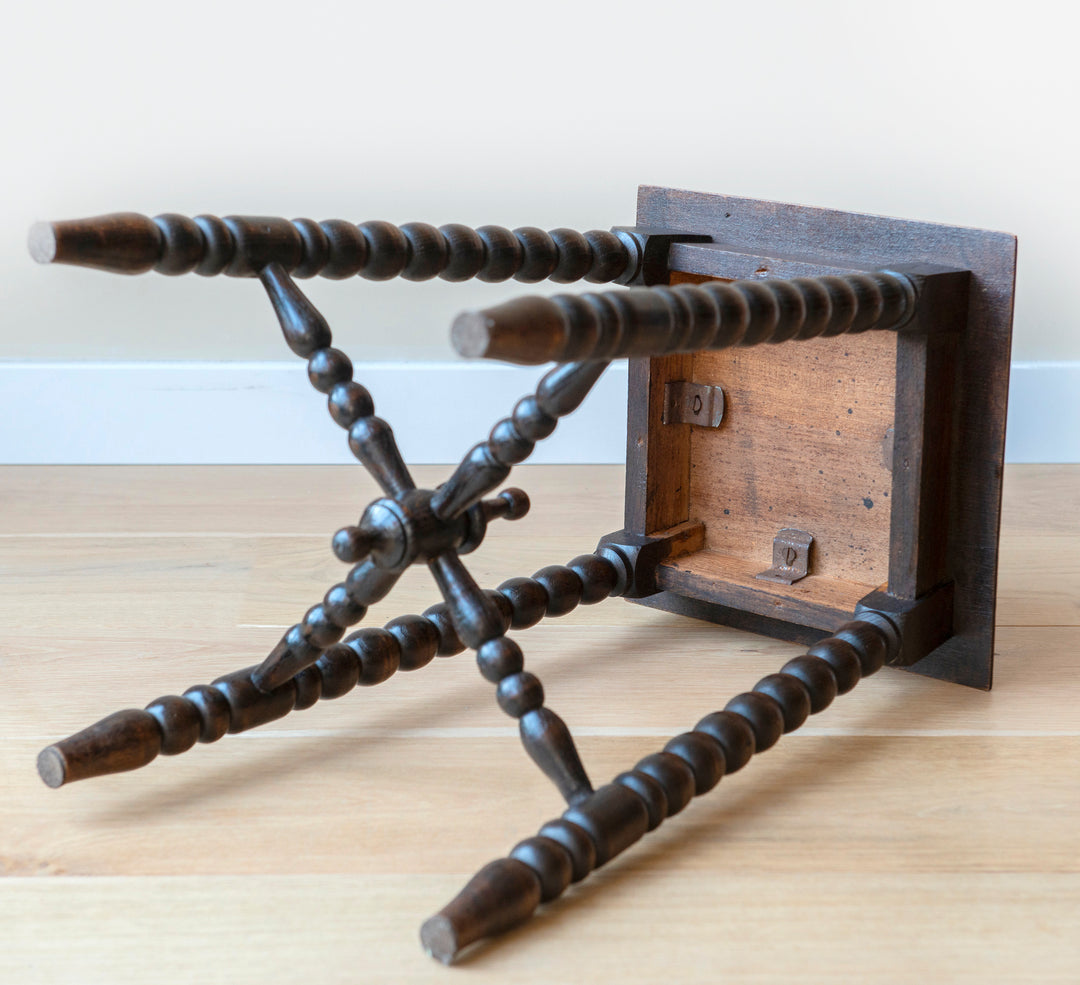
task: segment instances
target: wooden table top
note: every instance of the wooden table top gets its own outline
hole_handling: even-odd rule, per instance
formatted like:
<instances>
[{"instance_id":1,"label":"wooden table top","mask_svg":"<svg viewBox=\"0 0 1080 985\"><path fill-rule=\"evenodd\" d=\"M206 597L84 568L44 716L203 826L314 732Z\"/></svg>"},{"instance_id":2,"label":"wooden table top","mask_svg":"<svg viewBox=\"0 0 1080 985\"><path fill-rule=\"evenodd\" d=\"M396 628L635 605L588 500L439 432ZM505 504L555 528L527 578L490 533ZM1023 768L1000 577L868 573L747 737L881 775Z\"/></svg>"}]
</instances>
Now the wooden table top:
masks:
<instances>
[{"instance_id":1,"label":"wooden table top","mask_svg":"<svg viewBox=\"0 0 1080 985\"><path fill-rule=\"evenodd\" d=\"M558 982L1080 982L1080 466L1026 466L1007 469L994 691L983 693L885 669L511 934L478 948L449 970L420 949L417 929L480 867L560 812L560 798L528 760L470 656L435 660L429 667L137 771L49 790L38 780L33 763L39 748L120 708L134 707L260 660L281 635L345 570L326 549L331 532L354 519L376 491L356 467L9 467L0 469L4 692L0 759L0 982L117 983ZM622 771L802 649L614 600L517 634L550 703L573 729L586 766L598 782ZM621 526L621 468L531 466L514 473L535 504L526 520L493 524L486 543L466 561L484 587L591 550L600 535ZM438 600L427 572L413 570L364 623L375 625ZM438 482L448 469L425 466L417 480Z\"/></svg>"}]
</instances>

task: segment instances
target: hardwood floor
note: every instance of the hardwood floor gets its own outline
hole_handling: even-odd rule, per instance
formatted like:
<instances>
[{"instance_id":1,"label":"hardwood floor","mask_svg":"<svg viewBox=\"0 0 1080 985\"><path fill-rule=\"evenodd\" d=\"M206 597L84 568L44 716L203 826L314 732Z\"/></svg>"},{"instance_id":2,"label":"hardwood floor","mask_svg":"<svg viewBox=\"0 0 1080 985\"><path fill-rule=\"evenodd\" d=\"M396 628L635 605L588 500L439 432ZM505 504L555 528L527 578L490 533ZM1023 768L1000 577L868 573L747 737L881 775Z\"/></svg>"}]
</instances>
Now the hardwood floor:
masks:
<instances>
[{"instance_id":1,"label":"hardwood floor","mask_svg":"<svg viewBox=\"0 0 1080 985\"><path fill-rule=\"evenodd\" d=\"M984 693L884 670L511 934L479 948L449 971L422 954L416 931L475 871L560 812L560 798L522 753L514 728L466 654L423 669L139 770L50 791L33 768L39 748L106 715L256 662L344 570L327 549L330 533L354 519L376 490L356 467L9 467L0 469L0 604L7 629L0 650L0 981L5 983L296 982L773 982L1079 982L1080 955L1080 466L1021 466L1006 470L995 689ZM591 775L599 781L625 769L802 649L615 600L517 634L553 708L570 724ZM484 587L592 549L600 535L621 526L621 468L532 466L514 472L534 502L530 516L512 525L499 521L468 564ZM416 570L364 622L374 625L437 601L429 576ZM423 466L418 481L437 482L448 470Z\"/></svg>"}]
</instances>

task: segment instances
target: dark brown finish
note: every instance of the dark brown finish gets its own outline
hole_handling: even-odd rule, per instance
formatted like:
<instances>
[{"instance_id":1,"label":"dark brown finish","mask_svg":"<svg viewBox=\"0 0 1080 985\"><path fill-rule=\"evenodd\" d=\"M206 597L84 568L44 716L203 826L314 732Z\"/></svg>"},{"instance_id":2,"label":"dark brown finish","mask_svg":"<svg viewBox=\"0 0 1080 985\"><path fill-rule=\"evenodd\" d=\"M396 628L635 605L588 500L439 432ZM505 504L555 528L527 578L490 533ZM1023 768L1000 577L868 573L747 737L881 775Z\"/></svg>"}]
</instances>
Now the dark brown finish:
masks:
<instances>
[{"instance_id":1,"label":"dark brown finish","mask_svg":"<svg viewBox=\"0 0 1080 985\"><path fill-rule=\"evenodd\" d=\"M150 712L132 709L115 713L62 742L43 749L37 758L37 768L42 779L48 786L56 788L70 782L95 776L136 769L150 762L162 751L163 736L160 722Z\"/></svg>"},{"instance_id":2,"label":"dark brown finish","mask_svg":"<svg viewBox=\"0 0 1080 985\"><path fill-rule=\"evenodd\" d=\"M509 853L509 857L520 860L529 866L539 878L541 885L541 902L546 902L559 896L571 883L573 872L573 864L570 854L562 845L550 838L539 836L523 840Z\"/></svg>"},{"instance_id":3,"label":"dark brown finish","mask_svg":"<svg viewBox=\"0 0 1080 985\"><path fill-rule=\"evenodd\" d=\"M860 601L855 610L856 619L870 620L887 629L891 626L903 642L889 656L889 665L908 668L922 660L945 642L953 632L955 584L949 580L916 600L900 599L887 592L873 592Z\"/></svg>"},{"instance_id":4,"label":"dark brown finish","mask_svg":"<svg viewBox=\"0 0 1080 985\"><path fill-rule=\"evenodd\" d=\"M810 697L809 714L816 714L828 707L837 696L839 684L837 674L827 660L807 653L790 661L781 668L781 675L789 675L798 679Z\"/></svg>"},{"instance_id":5,"label":"dark brown finish","mask_svg":"<svg viewBox=\"0 0 1080 985\"><path fill-rule=\"evenodd\" d=\"M536 872L526 863L515 858L505 858L491 862L473 877L463 892L437 914L426 921L421 929L421 944L431 956L448 964L460 950L479 939L497 934L509 929L531 916L541 901L541 881Z\"/></svg>"},{"instance_id":6,"label":"dark brown finish","mask_svg":"<svg viewBox=\"0 0 1080 985\"><path fill-rule=\"evenodd\" d=\"M700 550L703 543L704 529L700 522L687 522L665 531L658 531L652 536L642 536L623 530L605 535L599 543L595 553L609 561L615 570L617 581L614 593L627 598L639 598L655 594L658 590L657 571L662 561Z\"/></svg>"},{"instance_id":7,"label":"dark brown finish","mask_svg":"<svg viewBox=\"0 0 1080 985\"><path fill-rule=\"evenodd\" d=\"M876 330L906 331L926 324L915 319L918 298L913 281L900 272L875 271L835 277L758 281L714 282L614 292L518 298L485 310L464 312L455 319L450 337L460 355L495 359L524 365L688 353Z\"/></svg>"},{"instance_id":8,"label":"dark brown finish","mask_svg":"<svg viewBox=\"0 0 1080 985\"><path fill-rule=\"evenodd\" d=\"M519 402L512 417L497 424L489 441L476 447L439 491L417 490L387 422L375 416L369 394L352 381L352 363L333 347L330 327L285 270L306 261L304 248L329 253L329 232L321 238L307 222L297 227L280 220L226 220L211 227L234 244L229 272L243 274L253 259L291 350L308 360L308 376L316 389L329 395L330 414L349 431L349 446L387 494L367 507L358 525L337 531L333 545L336 556L356 562L348 577L292 627L260 666L223 677L213 685L224 703L200 689L198 703L163 698L148 712L126 713L107 727L97 726L42 753L42 776L50 783L92 774L95 757L100 771L118 771L146 764L163 748L175 753L191 747L197 735L214 736L255 727L322 698L338 697L357 685L381 683L397 670L420 669L439 652L453 652L463 642L476 650L481 672L498 685L497 701L518 722L525 749L571 803L592 791L566 724L544 704L543 688L535 676L523 672L521 648L503 636L513 620L513 603L498 594L481 592L459 557L481 544L489 519L523 517L529 506L524 492L508 490L486 503L479 499L553 430L557 419L576 408L604 369L603 362L558 367L542 379L535 395ZM426 562L444 596L446 610L437 623L418 616L395 620L382 631L361 631L336 648L346 628L388 593L406 566ZM424 257L410 268L411 241L442 257L430 229L414 227L404 232L386 222L360 225L356 249L367 258L362 274L377 281L408 271L417 277L431 266ZM577 572L559 567L541 570L536 581L547 614L569 612L587 593L596 602L618 586L617 572L610 560L596 556ZM521 240L523 263L559 271L564 280L588 270L588 241L564 230L555 239L533 230ZM448 280L477 274L483 266L484 240L465 227L444 227ZM114 252L132 248L131 219L117 232L104 222ZM176 238L191 226L169 219ZM298 254L277 260L290 242ZM68 768L64 753L83 766ZM561 267L560 248L570 252Z\"/></svg>"},{"instance_id":9,"label":"dark brown finish","mask_svg":"<svg viewBox=\"0 0 1080 985\"><path fill-rule=\"evenodd\" d=\"M494 283L512 278L527 284L550 278L561 284L583 279L599 284L636 278L642 263L640 237L594 230L583 234L560 228L548 233L530 226L511 231L494 225L475 230L455 223L436 228L419 222L400 226L373 220L358 225L337 219L322 221L243 216L187 218L169 213L152 218L134 213L118 213L85 219L35 224L29 234L29 251L37 262L85 266L117 273L143 273L151 270L171 275L193 271L204 276L254 277L269 264L277 264L298 279L320 275L334 280L357 275L376 281L400 276L416 281L438 277L453 282L476 278ZM701 239L668 233L668 241ZM660 240L648 251L652 263Z\"/></svg>"},{"instance_id":10,"label":"dark brown finish","mask_svg":"<svg viewBox=\"0 0 1080 985\"><path fill-rule=\"evenodd\" d=\"M626 486L624 521L625 530L640 537L686 522L689 518L690 466L688 428L663 426L666 386L671 381L687 379L692 371L693 357L687 354L650 359L629 360L629 391L627 433Z\"/></svg>"},{"instance_id":11,"label":"dark brown finish","mask_svg":"<svg viewBox=\"0 0 1080 985\"><path fill-rule=\"evenodd\" d=\"M721 711L708 714L694 726L694 731L710 736L718 743L723 754L725 767L723 773L728 774L736 772L748 763L756 749L755 733L747 719L732 711Z\"/></svg>"},{"instance_id":12,"label":"dark brown finish","mask_svg":"<svg viewBox=\"0 0 1080 985\"><path fill-rule=\"evenodd\" d=\"M526 712L519 720L519 731L522 742L527 752L543 773L550 778L568 804L578 803L592 792L592 787L566 724L557 714L544 706Z\"/></svg>"},{"instance_id":13,"label":"dark brown finish","mask_svg":"<svg viewBox=\"0 0 1080 985\"><path fill-rule=\"evenodd\" d=\"M614 227L612 233L622 241L632 256L636 253L636 261L616 281L621 284L646 286L666 283L670 269L669 256L675 244L701 243L710 241L711 237L703 234L676 232L668 228L631 227Z\"/></svg>"},{"instance_id":14,"label":"dark brown finish","mask_svg":"<svg viewBox=\"0 0 1080 985\"><path fill-rule=\"evenodd\" d=\"M725 773L725 758L722 746L716 739L707 734L694 731L675 737L666 744L663 751L674 755L689 765L694 779L694 795L700 795L710 790L718 783Z\"/></svg>"},{"instance_id":15,"label":"dark brown finish","mask_svg":"<svg viewBox=\"0 0 1080 985\"><path fill-rule=\"evenodd\" d=\"M566 811L563 817L586 832L596 849L595 867L599 868L641 838L648 831L649 814L644 801L627 787L614 783L602 787Z\"/></svg>"},{"instance_id":16,"label":"dark brown finish","mask_svg":"<svg viewBox=\"0 0 1080 985\"><path fill-rule=\"evenodd\" d=\"M920 316L897 337L894 478L897 486L890 498L889 592L899 597L916 598L935 586L944 570L955 584L953 635L910 670L984 688L991 682L998 526L1016 239L1004 234L643 186L639 194L638 224L711 234L713 243L672 245L669 265L688 275L726 279L841 276L872 269L903 271L920 292ZM807 636L797 623L818 630L886 580L825 584L811 577L769 598L749 593L728 563L698 564L686 557L668 579L663 565L657 579L667 595L645 603L670 608L676 592L694 595L699 615L791 638ZM641 389L631 391L630 427L646 398ZM915 460L898 449L904 442L920 444L923 452ZM851 340L853 359L869 339ZM645 512L629 494L627 511ZM699 382L722 382L702 376L685 376ZM969 287L958 290L957 280L967 276ZM731 426L731 411L718 436ZM739 357L756 360L758 349ZM880 450L884 431L873 440Z\"/></svg>"},{"instance_id":17,"label":"dark brown finish","mask_svg":"<svg viewBox=\"0 0 1080 985\"><path fill-rule=\"evenodd\" d=\"M318 701L341 697L356 686L381 684L399 670L420 669L435 655L452 656L466 649L453 628L446 602L439 603L421 614L394 618L383 628L368 626L327 649L310 665L271 693L260 692L252 682L256 667L228 674L209 685L192 686L181 696L164 696L141 710L120 711L43 750L38 759L38 770L46 784L55 787L81 779L136 769L151 762L158 754L173 755L191 748L193 731L198 742L206 743L310 707ZM494 605L499 633L510 627L509 612L518 613L522 598L535 600L531 625L548 615L548 591L536 578L513 578L494 592L481 593ZM604 557L583 554L565 567L578 573L584 585L578 604L591 604L617 594L614 567ZM523 663L519 646L501 634L482 646L477 656L482 675L496 684L508 677L521 674ZM574 608L564 603L552 609L562 615ZM536 572L539 577L551 571L550 567ZM286 709L286 695L293 703Z\"/></svg>"},{"instance_id":18,"label":"dark brown finish","mask_svg":"<svg viewBox=\"0 0 1080 985\"><path fill-rule=\"evenodd\" d=\"M642 189L637 227L589 232L330 220L123 214L34 227L29 244L35 259L118 271L258 277L270 298L288 347L307 362L308 379L385 495L333 536L332 549L352 570L290 629L262 664L109 717L42 751L37 767L48 786L132 768L266 723L470 648L502 711L518 721L522 745L570 805L563 815L483 869L420 933L426 949L447 963L471 943L514 926L629 846L886 664L989 687L997 524L1014 249L1011 237L658 189ZM507 632L615 595L812 644L806 651L595 792L565 722L545 705L544 688ZM526 363L559 362L436 490L417 489L392 434L320 314L294 282L319 273L328 278L569 281L653 285L628 291L522 299L458 317L452 334L460 353ZM490 493L585 398L610 359L632 359L625 528L602 539L595 552L482 591L460 558L482 544L490 520L525 516L529 499L519 490ZM825 508L801 523L808 464L816 458L865 482L879 481L891 508L852 521ZM345 635L413 564L427 564L444 600L426 611ZM827 422L843 413L834 403L849 392L863 422L858 446ZM764 420L795 434L799 455L773 454ZM775 566L760 572L766 531ZM741 496L725 483L732 472L747 484Z\"/></svg>"},{"instance_id":19,"label":"dark brown finish","mask_svg":"<svg viewBox=\"0 0 1080 985\"><path fill-rule=\"evenodd\" d=\"M645 757L635 765L634 770L650 777L658 783L664 792L668 818L682 811L693 797L696 786L696 778L690 765L673 753L662 751Z\"/></svg>"},{"instance_id":20,"label":"dark brown finish","mask_svg":"<svg viewBox=\"0 0 1080 985\"><path fill-rule=\"evenodd\" d=\"M56 223L36 223L30 230L28 244L31 256L39 263L73 264L116 273L135 274L152 270L159 259L164 246L162 234L153 220L135 213L118 213L92 218Z\"/></svg>"},{"instance_id":21,"label":"dark brown finish","mask_svg":"<svg viewBox=\"0 0 1080 985\"><path fill-rule=\"evenodd\" d=\"M494 427L488 439L472 448L447 482L436 491L431 504L436 516L445 520L455 518L506 479L512 466L521 462L531 454L536 442L550 435L555 429L558 419L577 409L606 368L607 363L598 361L557 367L541 379L535 395L519 401L510 417L500 420Z\"/></svg>"},{"instance_id":22,"label":"dark brown finish","mask_svg":"<svg viewBox=\"0 0 1080 985\"><path fill-rule=\"evenodd\" d=\"M725 711L706 716L694 730L669 740L664 751L644 758L636 767L572 805L560 819L541 827L539 837L518 844L508 858L487 864L447 906L422 926L421 943L432 956L449 965L468 945L519 925L532 915L541 901L553 901L573 881L578 881L618 855L663 821L682 810L692 798L713 788L725 773L737 770L755 753L769 749L783 732L799 727L811 711L825 708L824 694L835 693L837 683L824 659L802 657L787 664L814 667L810 684L787 672L767 676L751 691L730 701ZM841 628L844 639L823 640L824 648L856 646L856 662L873 672L881 666L877 658L890 648L885 634L874 624L853 621ZM550 841L566 852L560 856Z\"/></svg>"},{"instance_id":23,"label":"dark brown finish","mask_svg":"<svg viewBox=\"0 0 1080 985\"><path fill-rule=\"evenodd\" d=\"M956 355L958 337L955 332L946 335L914 336L898 339L895 425L891 453L893 474L888 591L898 598L915 599L949 577L947 550L949 534L949 500L954 392L957 374Z\"/></svg>"}]
</instances>

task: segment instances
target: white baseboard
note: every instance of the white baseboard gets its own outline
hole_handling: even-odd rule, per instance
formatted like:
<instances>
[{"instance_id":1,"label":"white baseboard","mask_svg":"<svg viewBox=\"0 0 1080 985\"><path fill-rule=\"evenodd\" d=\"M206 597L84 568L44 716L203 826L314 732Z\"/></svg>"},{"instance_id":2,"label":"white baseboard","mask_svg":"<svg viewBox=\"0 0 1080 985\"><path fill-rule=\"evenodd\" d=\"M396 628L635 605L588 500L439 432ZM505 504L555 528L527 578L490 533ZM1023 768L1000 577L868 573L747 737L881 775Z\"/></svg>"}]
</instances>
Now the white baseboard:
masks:
<instances>
[{"instance_id":1,"label":"white baseboard","mask_svg":"<svg viewBox=\"0 0 1080 985\"><path fill-rule=\"evenodd\" d=\"M1006 461L1016 463L1080 463L1080 361L1038 362L1016 362L1011 365L1009 403L1006 436Z\"/></svg>"},{"instance_id":2,"label":"white baseboard","mask_svg":"<svg viewBox=\"0 0 1080 985\"><path fill-rule=\"evenodd\" d=\"M344 434L328 417L324 400L310 388L300 362L0 362L0 462L11 464L321 464L352 462ZM519 397L533 389L543 370L464 362L374 363L356 365L356 377L372 392L378 413L392 423L405 459L415 463L452 463L486 435L495 421L509 412ZM1009 462L1080 462L1080 362L1022 362L1013 364L1006 455ZM622 463L625 457L626 362L612 365L583 406L540 446L531 460L540 463Z\"/></svg>"},{"instance_id":3,"label":"white baseboard","mask_svg":"<svg viewBox=\"0 0 1080 985\"><path fill-rule=\"evenodd\" d=\"M265 362L172 362L0 363L0 461L12 464L332 464L353 462L345 432L329 417L325 398L311 388L301 361ZM456 463L525 394L533 391L546 367L521 368L489 363L443 362L374 362L355 365L354 376L373 394L377 414L391 423L405 460L414 463ZM625 455L627 367L625 362L611 365L581 408L538 447L530 460L540 463L623 462Z\"/></svg>"}]
</instances>

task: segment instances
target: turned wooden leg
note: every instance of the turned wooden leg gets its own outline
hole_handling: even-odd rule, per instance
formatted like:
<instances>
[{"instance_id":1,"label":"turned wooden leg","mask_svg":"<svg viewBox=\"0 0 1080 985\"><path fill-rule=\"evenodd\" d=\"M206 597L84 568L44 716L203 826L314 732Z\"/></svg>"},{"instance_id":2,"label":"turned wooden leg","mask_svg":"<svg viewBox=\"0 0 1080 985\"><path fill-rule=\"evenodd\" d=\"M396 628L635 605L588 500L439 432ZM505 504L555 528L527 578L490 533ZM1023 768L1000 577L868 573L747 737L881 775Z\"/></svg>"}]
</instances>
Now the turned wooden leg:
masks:
<instances>
[{"instance_id":1,"label":"turned wooden leg","mask_svg":"<svg viewBox=\"0 0 1080 985\"><path fill-rule=\"evenodd\" d=\"M268 294L289 349L307 361L310 382L327 397L330 416L348 432L350 448L381 487L386 497L369 504L358 524L340 528L331 542L336 557L355 565L345 581L335 586L290 629L261 664L138 709L119 712L41 752L38 763L41 776L50 787L101 774L139 768L161 753L169 754L271 721L324 697L337 697L360 683L377 684L399 669L416 669L463 640L476 651L483 674L497 684L498 704L518 721L525 749L573 803L592 789L564 722L546 706L540 681L524 671L520 648L504 634L517 615L506 596L496 602L476 585L458 557L480 545L490 519L523 517L529 501L520 490L507 490L491 500L481 501L586 395L607 366L604 361L557 367L467 457L439 490L417 490L388 423L375 415L370 393L353 379L352 361L333 345L328 323L290 276L361 274L370 279L431 277L570 281L586 277L600 282L634 274L641 259L633 240L613 233L582 234L560 230L441 227L370 222L357 227L335 221L319 225L303 220L161 216L154 220L128 214L37 227L31 237L32 253L43 262L70 262L128 272L152 269L171 274L191 272L257 276ZM364 630L339 643L346 629L363 618L369 605L385 597L408 565L427 561L447 602L446 612L435 618L403 617L382 629ZM544 587L549 615L572 608L584 592L583 580L567 569L562 584ZM606 571L601 580L610 582L608 561L592 561Z\"/></svg>"},{"instance_id":2,"label":"turned wooden leg","mask_svg":"<svg viewBox=\"0 0 1080 985\"><path fill-rule=\"evenodd\" d=\"M427 665L435 657L455 656L467 648L457 635L448 605L440 601L420 615L403 615L382 626L362 629L327 647L311 664L269 692L258 689L253 680L259 666L233 672L208 685L197 685L178 695L161 697L143 709L121 710L43 750L38 757L38 770L45 784L55 788L77 780L137 769L161 755L177 755L200 743L207 743L278 719L292 711L305 710L319 701L343 696L357 686L379 685L398 671L412 671ZM546 616L563 615L579 604L593 604L615 593L614 565L594 555L581 555L564 566L545 567L532 578L514 578L483 594L497 611L500 631L534 625ZM486 518L523 516L528 502L518 490L509 490L482 504ZM354 594L367 582L371 568L358 564L343 585L333 586L322 603L332 613L345 604L350 586ZM574 572L584 584L580 597L557 592L555 582Z\"/></svg>"},{"instance_id":3,"label":"turned wooden leg","mask_svg":"<svg viewBox=\"0 0 1080 985\"><path fill-rule=\"evenodd\" d=\"M170 213L151 218L135 213L116 213L92 218L36 224L30 231L29 250L37 262L69 264L128 274L152 271L172 276L193 272L202 276L253 277L273 262L297 278L323 277L334 280L357 276L378 282L399 276L412 282L438 278L457 283L474 277L482 281L535 283L547 279L556 282L626 283L637 278L643 259L640 241L623 231L554 229L547 232L535 227L506 228L489 224L475 229L460 224L432 225L415 221L399 226L383 221L354 223L338 219L323 220L203 215L192 218Z\"/></svg>"},{"instance_id":4,"label":"turned wooden leg","mask_svg":"<svg viewBox=\"0 0 1080 985\"><path fill-rule=\"evenodd\" d=\"M660 752L648 756L606 785L572 804L560 817L542 826L537 836L521 841L507 857L487 864L448 905L421 927L421 943L434 958L450 964L468 945L527 921L539 904L549 902L687 806L691 799L714 788L725 774L741 769L753 755L771 748L783 734L799 728L809 716L825 709L837 695L850 691L861 678L876 672L900 647L895 628L879 618L873 622L858 620L842 625L833 636L818 643L726 704L723 710L707 715L690 731L671 739Z\"/></svg>"},{"instance_id":5,"label":"turned wooden leg","mask_svg":"<svg viewBox=\"0 0 1080 985\"><path fill-rule=\"evenodd\" d=\"M209 685L196 685L180 695L169 695L157 699L145 708L120 711L45 749L38 755L38 770L45 784L53 788L82 779L136 769L153 761L159 755L174 755L187 751L197 743L215 742L226 734L243 732L314 705L318 700L341 697L358 685L380 684L399 670L413 670L425 666L435 655L460 652L461 644L451 631L444 607L439 605L423 616L407 615L391 621L386 626L363 629L326 648L310 666L267 693L253 682L257 667L250 667L222 676Z\"/></svg>"},{"instance_id":6,"label":"turned wooden leg","mask_svg":"<svg viewBox=\"0 0 1080 985\"><path fill-rule=\"evenodd\" d=\"M919 330L915 318L919 299L915 283L902 272L882 271L811 278L755 280L633 288L628 291L517 298L486 310L464 312L453 321L452 341L459 354L471 358L488 358L528 365L553 361L563 363L714 350L877 330Z\"/></svg>"}]
</instances>

